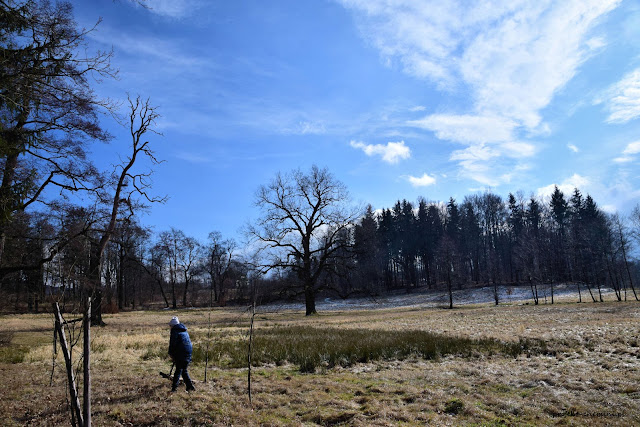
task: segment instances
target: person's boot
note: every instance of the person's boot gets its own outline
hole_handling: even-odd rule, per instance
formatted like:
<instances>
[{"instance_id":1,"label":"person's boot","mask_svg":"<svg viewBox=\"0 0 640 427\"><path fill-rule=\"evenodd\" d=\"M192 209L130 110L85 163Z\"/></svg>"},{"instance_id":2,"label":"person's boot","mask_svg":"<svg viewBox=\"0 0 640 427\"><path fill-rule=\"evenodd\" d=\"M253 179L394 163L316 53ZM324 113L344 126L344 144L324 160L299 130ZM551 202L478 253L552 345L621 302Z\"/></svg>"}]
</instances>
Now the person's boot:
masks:
<instances>
[{"instance_id":1,"label":"person's boot","mask_svg":"<svg viewBox=\"0 0 640 427\"><path fill-rule=\"evenodd\" d=\"M195 388L193 384L189 374L187 370L185 369L183 372L183 379L185 383L187 392L195 391Z\"/></svg>"}]
</instances>

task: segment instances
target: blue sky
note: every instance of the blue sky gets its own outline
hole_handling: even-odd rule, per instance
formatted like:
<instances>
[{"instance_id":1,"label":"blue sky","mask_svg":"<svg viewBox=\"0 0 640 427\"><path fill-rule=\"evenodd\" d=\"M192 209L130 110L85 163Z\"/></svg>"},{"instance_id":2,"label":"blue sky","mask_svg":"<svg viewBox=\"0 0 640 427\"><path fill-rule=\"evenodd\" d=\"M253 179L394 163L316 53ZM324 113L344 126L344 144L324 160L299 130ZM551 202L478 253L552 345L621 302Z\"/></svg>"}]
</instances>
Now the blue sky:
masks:
<instances>
[{"instance_id":1,"label":"blue sky","mask_svg":"<svg viewBox=\"0 0 640 427\"><path fill-rule=\"evenodd\" d=\"M397 199L441 201L487 190L503 195L514 192L544 197L557 185L568 194L576 186L593 197L605 210L626 213L640 201L640 2L628 0L504 1L279 0L269 1L148 0L149 10L126 0L74 0L77 23L90 28L101 16L104 20L89 37L90 49L114 49L113 65L119 69L119 80L94 84L97 94L123 100L127 92L149 97L162 116L157 127L163 137L149 136L162 163L155 171L154 192L171 198L165 205L156 205L141 220L159 232L173 226L203 240L210 231L219 230L226 237L239 238L239 228L257 215L253 205L255 190L279 172L316 165L327 168L348 187L355 202L370 203L377 209L392 206ZM105 117L105 123L115 137L109 146L95 146L94 156L103 167L117 161L116 152L127 148L127 135Z\"/></svg>"}]
</instances>

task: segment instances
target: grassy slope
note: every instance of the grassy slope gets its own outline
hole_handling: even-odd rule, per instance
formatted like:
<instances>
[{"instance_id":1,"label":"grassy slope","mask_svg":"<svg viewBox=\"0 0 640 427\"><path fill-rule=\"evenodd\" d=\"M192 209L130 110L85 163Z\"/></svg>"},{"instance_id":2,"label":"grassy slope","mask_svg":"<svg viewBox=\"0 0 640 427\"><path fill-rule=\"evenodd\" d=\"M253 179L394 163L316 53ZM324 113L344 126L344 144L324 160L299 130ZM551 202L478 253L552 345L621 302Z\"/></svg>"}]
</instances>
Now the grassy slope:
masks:
<instances>
[{"instance_id":1,"label":"grassy slope","mask_svg":"<svg viewBox=\"0 0 640 427\"><path fill-rule=\"evenodd\" d=\"M95 425L270 425L337 425L458 424L497 425L502 423L524 425L587 424L598 425L640 425L640 305L635 303L563 304L536 306L471 306L453 310L431 309L405 309L333 313L306 318L300 312L262 313L256 317L256 337L270 336L281 330L290 333L300 327L318 329L323 340L328 341L326 330L339 329L341 342L369 331L371 340L409 331L429 331L445 337L462 337L474 340L489 338L509 344L524 338L545 340L549 352L523 352L516 358L501 351L477 348L465 355L445 355L432 361L410 354L399 360L370 360L364 363L344 363L331 367L320 363L314 373L301 373L298 365L280 362L253 368L253 411L246 397L246 370L233 368L229 347L243 347L249 318L238 311L216 309L211 314L213 341L210 350L215 364L208 373L209 383L202 384L204 365L196 362L190 370L198 388L197 394L168 394L169 384L157 372L169 370L170 364L163 356L168 342L168 327L164 326L175 312L134 312L106 316L107 327L93 329L93 408ZM50 387L52 321L49 315L0 316L0 371L4 380L0 393L0 418L16 425L68 425L63 364L60 354ZM188 325L196 348L202 353L207 341L209 311L177 311L182 321Z\"/></svg>"}]
</instances>

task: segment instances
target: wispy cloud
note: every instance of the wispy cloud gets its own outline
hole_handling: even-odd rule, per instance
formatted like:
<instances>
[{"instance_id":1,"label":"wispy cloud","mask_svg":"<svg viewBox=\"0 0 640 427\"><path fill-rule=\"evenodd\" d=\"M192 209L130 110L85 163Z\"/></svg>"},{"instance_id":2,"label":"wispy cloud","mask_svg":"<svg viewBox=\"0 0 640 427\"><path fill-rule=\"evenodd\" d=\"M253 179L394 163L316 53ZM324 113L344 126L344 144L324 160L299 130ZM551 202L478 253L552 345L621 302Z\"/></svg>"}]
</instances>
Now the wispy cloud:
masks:
<instances>
[{"instance_id":1,"label":"wispy cloud","mask_svg":"<svg viewBox=\"0 0 640 427\"><path fill-rule=\"evenodd\" d=\"M181 151L175 153L175 157L190 163L198 164L203 163L207 163L212 162L210 158L201 154L201 153L197 154Z\"/></svg>"},{"instance_id":2,"label":"wispy cloud","mask_svg":"<svg viewBox=\"0 0 640 427\"><path fill-rule=\"evenodd\" d=\"M605 103L609 113L607 120L608 123L625 123L636 118L640 117L640 67L624 76L619 82L615 84L607 91Z\"/></svg>"},{"instance_id":3,"label":"wispy cloud","mask_svg":"<svg viewBox=\"0 0 640 427\"><path fill-rule=\"evenodd\" d=\"M431 176L426 173L425 173L420 177L415 177L410 175L406 177L409 182L415 187L424 187L428 186L433 185L436 183L436 178L433 176Z\"/></svg>"},{"instance_id":4,"label":"wispy cloud","mask_svg":"<svg viewBox=\"0 0 640 427\"><path fill-rule=\"evenodd\" d=\"M411 154L409 147L405 145L404 141L396 142L389 142L385 145L379 144L367 144L357 141L351 141L350 144L353 148L361 149L367 156L379 155L385 162L393 164L397 163L401 160L410 158Z\"/></svg>"},{"instance_id":5,"label":"wispy cloud","mask_svg":"<svg viewBox=\"0 0 640 427\"><path fill-rule=\"evenodd\" d=\"M399 66L408 74L433 82L443 90L468 93L472 103L463 110L428 115L421 119L408 121L407 125L431 131L440 139L468 145L468 150L455 150L450 159L458 161L464 171L483 179L482 183L499 181L500 175L487 179L492 174L490 166L484 175L478 175L479 163L471 158L497 162L504 157L514 157L513 147L527 148L521 155L532 155L535 151L534 145L521 145L519 134L531 135L544 133L549 128L542 120L541 112L576 73L583 62L606 45L606 39L592 36L591 31L601 17L619 5L620 0L570 0L562 2L517 0L505 2L430 1L341 0L345 6L354 11L363 36L378 49L388 62Z\"/></svg>"},{"instance_id":6,"label":"wispy cloud","mask_svg":"<svg viewBox=\"0 0 640 427\"><path fill-rule=\"evenodd\" d=\"M202 5L202 0L182 0L178 1L174 0L141 0L140 4L144 6L153 13L161 16L179 19L180 18L184 18L195 14ZM133 5L138 3L132 2Z\"/></svg>"},{"instance_id":7,"label":"wispy cloud","mask_svg":"<svg viewBox=\"0 0 640 427\"><path fill-rule=\"evenodd\" d=\"M307 134L322 134L326 132L325 124L320 122L304 121L300 121L299 124L299 133L304 135Z\"/></svg>"},{"instance_id":8,"label":"wispy cloud","mask_svg":"<svg viewBox=\"0 0 640 427\"><path fill-rule=\"evenodd\" d=\"M578 147L576 145L569 143L568 145L567 143L567 148L572 151L572 152L577 153L580 151Z\"/></svg>"},{"instance_id":9,"label":"wispy cloud","mask_svg":"<svg viewBox=\"0 0 640 427\"><path fill-rule=\"evenodd\" d=\"M640 154L640 141L634 141L636 142L629 143L622 152L620 157L614 158L614 162L619 163L626 163L631 162L636 160L636 154Z\"/></svg>"},{"instance_id":10,"label":"wispy cloud","mask_svg":"<svg viewBox=\"0 0 640 427\"><path fill-rule=\"evenodd\" d=\"M159 62L148 67L161 66L164 71L168 65L177 68L182 72L186 69L210 68L212 62L196 56L185 54L184 46L178 41L167 38L163 38L155 37L133 31L124 33L116 30L106 25L101 25L97 31L89 33L89 37L95 41L103 44L107 46L113 46L119 54L125 53L136 59L144 58L147 63L154 60Z\"/></svg>"},{"instance_id":11,"label":"wispy cloud","mask_svg":"<svg viewBox=\"0 0 640 427\"><path fill-rule=\"evenodd\" d=\"M515 122L507 118L498 116L463 115L445 114L433 114L419 120L412 120L407 122L408 125L417 127L433 131L439 139L447 140L464 143L480 143L504 141L513 138L513 131L516 126Z\"/></svg>"}]
</instances>

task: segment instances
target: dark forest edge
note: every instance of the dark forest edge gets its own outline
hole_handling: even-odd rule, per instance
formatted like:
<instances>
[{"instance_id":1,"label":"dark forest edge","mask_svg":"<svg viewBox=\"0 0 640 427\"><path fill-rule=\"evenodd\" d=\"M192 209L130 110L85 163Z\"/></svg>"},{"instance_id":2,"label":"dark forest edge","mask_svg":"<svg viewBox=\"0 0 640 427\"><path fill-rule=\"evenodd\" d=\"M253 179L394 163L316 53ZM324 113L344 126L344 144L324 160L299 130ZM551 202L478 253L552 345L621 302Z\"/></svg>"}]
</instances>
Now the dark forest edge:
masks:
<instances>
[{"instance_id":1,"label":"dark forest edge","mask_svg":"<svg viewBox=\"0 0 640 427\"><path fill-rule=\"evenodd\" d=\"M636 233L617 216L604 213L590 197L575 189L568 201L557 187L547 205L535 197L525 201L510 194L507 201L490 192L468 196L459 204L452 198L446 205L419 200L417 206L405 200L376 213L370 205L361 218L343 231L343 237L351 243L344 256L338 258L322 272L316 284L315 296L338 298L360 297L371 298L407 292L447 292L455 305L453 296L482 287L494 289L495 304L500 302L500 287L526 287L533 303L554 303L554 284L572 283L578 291L578 301L603 302L603 290L613 290L615 300L637 299L639 263L629 255L632 251L631 241ZM282 268L266 276L240 255L237 243L216 232L210 233L208 242L199 242L175 228L155 236L134 221L119 224L106 249L102 267L103 311L109 313L131 309L246 305L254 297L261 304L277 301L301 301L296 272ZM37 304L53 299L64 302L71 311L81 295L82 285L90 268L90 236L78 236L54 261L44 264L39 274L16 273L4 276L2 312L42 311ZM34 241L9 234L11 248L28 247ZM21 235L29 235L30 221L21 222ZM84 218L74 219L84 225Z\"/></svg>"}]
</instances>

